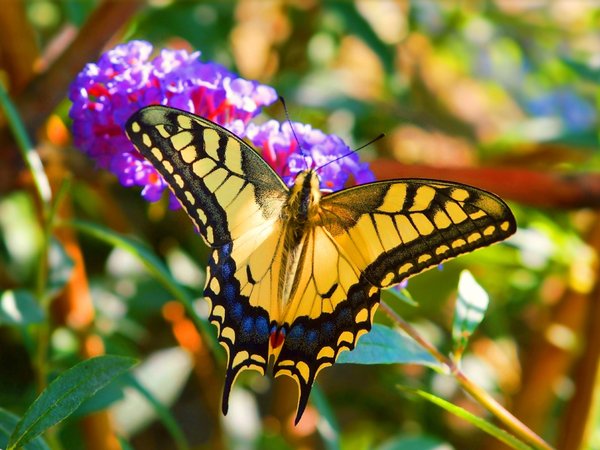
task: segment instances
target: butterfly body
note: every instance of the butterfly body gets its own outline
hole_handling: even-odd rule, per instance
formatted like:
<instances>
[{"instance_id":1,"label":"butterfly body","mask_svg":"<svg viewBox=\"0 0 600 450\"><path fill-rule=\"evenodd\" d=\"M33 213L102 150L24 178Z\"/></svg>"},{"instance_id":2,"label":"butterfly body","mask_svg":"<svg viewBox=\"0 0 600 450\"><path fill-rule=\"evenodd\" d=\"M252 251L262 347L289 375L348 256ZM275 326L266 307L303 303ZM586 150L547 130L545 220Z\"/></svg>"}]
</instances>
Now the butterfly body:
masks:
<instances>
[{"instance_id":1,"label":"butterfly body","mask_svg":"<svg viewBox=\"0 0 600 450\"><path fill-rule=\"evenodd\" d=\"M318 173L314 170L301 171L290 189L251 147L227 130L207 120L179 110L152 105L135 113L127 124L127 134L138 149L164 177L212 251L204 294L211 306L210 321L217 326L220 341L228 355L222 410L227 411L229 391L241 371L251 369L264 374L270 360L275 376L289 375L298 383L300 392L296 422L300 418L307 403L311 387L320 370L333 364L340 352L354 348L359 337L370 330L379 301L380 291L447 259L503 239L514 232L516 225L509 208L496 196L472 187L443 181L412 179L375 182L324 195L320 190Z\"/></svg>"}]
</instances>

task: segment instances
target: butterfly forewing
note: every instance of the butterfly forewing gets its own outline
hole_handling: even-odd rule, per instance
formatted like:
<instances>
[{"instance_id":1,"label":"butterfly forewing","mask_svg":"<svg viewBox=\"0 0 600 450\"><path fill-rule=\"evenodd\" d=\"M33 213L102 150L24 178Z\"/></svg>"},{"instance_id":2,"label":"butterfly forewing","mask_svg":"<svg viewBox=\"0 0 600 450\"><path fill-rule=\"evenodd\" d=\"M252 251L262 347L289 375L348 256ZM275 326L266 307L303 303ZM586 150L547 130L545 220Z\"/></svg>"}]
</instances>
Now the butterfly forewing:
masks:
<instances>
[{"instance_id":1,"label":"butterfly forewing","mask_svg":"<svg viewBox=\"0 0 600 450\"><path fill-rule=\"evenodd\" d=\"M281 208L287 197L287 188L281 180L254 150L227 130L209 121L179 110L158 106L150 106L139 111L131 117L126 126L128 136L140 152L160 173L173 191L207 243L212 246L222 245L263 224L265 220L274 219L279 215Z\"/></svg>"},{"instance_id":2,"label":"butterfly forewing","mask_svg":"<svg viewBox=\"0 0 600 450\"><path fill-rule=\"evenodd\" d=\"M322 224L329 232L348 257L357 264L367 280L377 287L388 287L398 283L411 276L448 259L507 238L517 230L515 220L507 205L495 195L476 188L460 184L433 180L407 179L399 181L386 181L359 186L329 195L322 200Z\"/></svg>"},{"instance_id":3,"label":"butterfly forewing","mask_svg":"<svg viewBox=\"0 0 600 450\"><path fill-rule=\"evenodd\" d=\"M217 326L220 342L227 350L228 364L222 410L227 411L229 392L238 374L245 369L254 369L264 374L267 363L270 318L278 271L277 254L280 250L281 224L279 220L282 206L288 195L288 189L261 157L245 143L225 129L209 121L185 112L161 106L152 106L138 111L127 123L127 134L143 156L159 171L175 194L205 240L213 249L207 269L205 295L211 305L210 321Z\"/></svg>"}]
</instances>

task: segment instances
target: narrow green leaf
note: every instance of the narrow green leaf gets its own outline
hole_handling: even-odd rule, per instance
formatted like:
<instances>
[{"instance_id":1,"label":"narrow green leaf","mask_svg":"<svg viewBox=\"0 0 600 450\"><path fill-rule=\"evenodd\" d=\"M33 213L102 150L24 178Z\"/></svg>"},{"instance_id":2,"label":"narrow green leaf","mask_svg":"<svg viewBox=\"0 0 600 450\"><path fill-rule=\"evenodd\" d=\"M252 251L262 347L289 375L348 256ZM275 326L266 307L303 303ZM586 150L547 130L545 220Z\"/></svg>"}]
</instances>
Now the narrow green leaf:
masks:
<instances>
[{"instance_id":1,"label":"narrow green leaf","mask_svg":"<svg viewBox=\"0 0 600 450\"><path fill-rule=\"evenodd\" d=\"M390 289L386 289L381 292L381 300L387 303L393 304L396 301L400 301L414 307L418 306L418 304L413 298L409 291L405 288L399 289L392 288Z\"/></svg>"},{"instance_id":2,"label":"narrow green leaf","mask_svg":"<svg viewBox=\"0 0 600 450\"><path fill-rule=\"evenodd\" d=\"M16 290L8 290L0 293L0 325L11 325L26 326L30 324L39 323L43 321L45 316L43 311L38 305L33 296L29 291L20 289Z\"/></svg>"},{"instance_id":3,"label":"narrow green leaf","mask_svg":"<svg viewBox=\"0 0 600 450\"><path fill-rule=\"evenodd\" d=\"M145 267L173 296L181 301L195 324L207 339L207 343L213 352L218 358L222 358L224 355L216 338L215 330L209 326L207 320L199 317L193 306L193 300L186 290L181 288L177 281L173 277L164 263L149 249L141 243L132 239L123 236L111 230L93 223L75 220L67 223L76 229L104 242L127 251L138 259Z\"/></svg>"},{"instance_id":4,"label":"narrow green leaf","mask_svg":"<svg viewBox=\"0 0 600 450\"><path fill-rule=\"evenodd\" d=\"M572 70L582 79L586 79L597 84L600 84L600 69L576 60L568 58L561 58L560 61Z\"/></svg>"},{"instance_id":5,"label":"narrow green leaf","mask_svg":"<svg viewBox=\"0 0 600 450\"><path fill-rule=\"evenodd\" d=\"M469 339L483 319L489 303L489 297L487 293L476 281L469 271L465 270L461 272L458 285L458 294L455 309L452 333L454 346L454 352L456 359L460 358L466 347Z\"/></svg>"},{"instance_id":6,"label":"narrow green leaf","mask_svg":"<svg viewBox=\"0 0 600 450\"><path fill-rule=\"evenodd\" d=\"M371 331L360 338L356 347L354 350L341 353L337 360L338 363L375 364L395 364L408 363L424 365L434 368L440 369L441 367L435 358L422 347L407 335L391 328L380 324L374 324Z\"/></svg>"},{"instance_id":7,"label":"narrow green leaf","mask_svg":"<svg viewBox=\"0 0 600 450\"><path fill-rule=\"evenodd\" d=\"M352 29L354 34L360 37L360 39L368 45L370 49L378 55L380 62L384 65L386 72L393 73L394 68L393 63L394 59L393 52L393 47L383 42L368 22L352 2L325 2L325 6L331 11L335 13L344 23L346 29Z\"/></svg>"},{"instance_id":8,"label":"narrow green leaf","mask_svg":"<svg viewBox=\"0 0 600 450\"><path fill-rule=\"evenodd\" d=\"M52 198L52 193L49 182L39 155L30 139L25 126L15 106L12 102L2 83L0 83L0 106L4 111L4 116L18 145L17 145L32 175L37 194L46 210Z\"/></svg>"},{"instance_id":9,"label":"narrow green leaf","mask_svg":"<svg viewBox=\"0 0 600 450\"><path fill-rule=\"evenodd\" d=\"M174 441L178 448L182 449L187 446L183 435L169 409L182 394L193 368L193 362L190 353L179 347L160 349L148 355L134 370L123 377L123 383L126 387L124 399L116 404L111 408L113 417L118 428L124 436L132 436L158 419L162 421L165 427L172 435Z\"/></svg>"},{"instance_id":10,"label":"narrow green leaf","mask_svg":"<svg viewBox=\"0 0 600 450\"><path fill-rule=\"evenodd\" d=\"M26 444L49 428L62 421L74 412L81 404L85 400L89 398L115 378L123 373L136 363L134 359L126 357L111 355L107 355L94 358L81 362L65 372L53 381L32 404L14 429L9 441L8 450L14 449Z\"/></svg>"},{"instance_id":11,"label":"narrow green leaf","mask_svg":"<svg viewBox=\"0 0 600 450\"><path fill-rule=\"evenodd\" d=\"M413 389L405 387L400 387L400 389L413 393L439 406L449 412L465 420L509 446L518 450L531 450L531 447L521 441L511 434L479 417L478 417L462 408L430 393L420 390Z\"/></svg>"},{"instance_id":12,"label":"narrow green leaf","mask_svg":"<svg viewBox=\"0 0 600 450\"><path fill-rule=\"evenodd\" d=\"M148 389L139 382L135 376L129 375L127 378L128 383L134 388L151 404L159 418L173 439L175 445L178 450L189 450L189 446L186 440L185 435L179 424L168 408L163 405Z\"/></svg>"},{"instance_id":13,"label":"narrow green leaf","mask_svg":"<svg viewBox=\"0 0 600 450\"><path fill-rule=\"evenodd\" d=\"M0 449L6 448L10 435L15 428L20 419L19 417L1 408L0 409ZM26 450L49 450L49 448L40 436L28 443L24 448Z\"/></svg>"}]
</instances>

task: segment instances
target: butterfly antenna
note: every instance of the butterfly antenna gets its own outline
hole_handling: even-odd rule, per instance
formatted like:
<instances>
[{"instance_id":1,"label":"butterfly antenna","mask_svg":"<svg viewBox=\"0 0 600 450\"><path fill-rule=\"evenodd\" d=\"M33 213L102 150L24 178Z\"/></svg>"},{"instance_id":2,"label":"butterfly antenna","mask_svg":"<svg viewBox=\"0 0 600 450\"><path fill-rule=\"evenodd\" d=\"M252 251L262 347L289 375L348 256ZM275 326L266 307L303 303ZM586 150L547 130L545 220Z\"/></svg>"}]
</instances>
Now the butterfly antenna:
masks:
<instances>
[{"instance_id":1,"label":"butterfly antenna","mask_svg":"<svg viewBox=\"0 0 600 450\"><path fill-rule=\"evenodd\" d=\"M327 162L321 166L315 169L315 171L322 169L330 164L331 164L352 154L357 152L368 146L385 137L385 133L382 133L376 137L372 139L368 142L359 147L336 158Z\"/></svg>"},{"instance_id":2,"label":"butterfly antenna","mask_svg":"<svg viewBox=\"0 0 600 450\"><path fill-rule=\"evenodd\" d=\"M292 133L298 145L298 147L305 163L305 164L307 170L309 169L309 165L305 155L303 153L301 144L295 132L292 122L291 122L289 114L286 103L283 97L279 95L279 99L282 104L287 122L289 123Z\"/></svg>"}]
</instances>

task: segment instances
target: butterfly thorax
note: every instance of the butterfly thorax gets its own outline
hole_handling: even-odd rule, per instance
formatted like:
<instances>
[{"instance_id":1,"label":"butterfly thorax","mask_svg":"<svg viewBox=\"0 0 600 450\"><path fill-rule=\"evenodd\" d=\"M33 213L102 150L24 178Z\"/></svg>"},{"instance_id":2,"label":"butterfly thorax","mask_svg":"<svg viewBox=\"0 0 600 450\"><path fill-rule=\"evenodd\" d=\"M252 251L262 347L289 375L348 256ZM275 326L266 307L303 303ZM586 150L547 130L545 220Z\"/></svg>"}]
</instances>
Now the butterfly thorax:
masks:
<instances>
[{"instance_id":1,"label":"butterfly thorax","mask_svg":"<svg viewBox=\"0 0 600 450\"><path fill-rule=\"evenodd\" d=\"M299 271L304 257L304 241L310 229L317 224L320 211L320 203L321 193L319 187L320 180L317 173L311 169L299 173L290 191L288 199L282 211L282 218L284 225L284 242L279 287L279 297L283 310L294 293L301 275Z\"/></svg>"}]
</instances>

